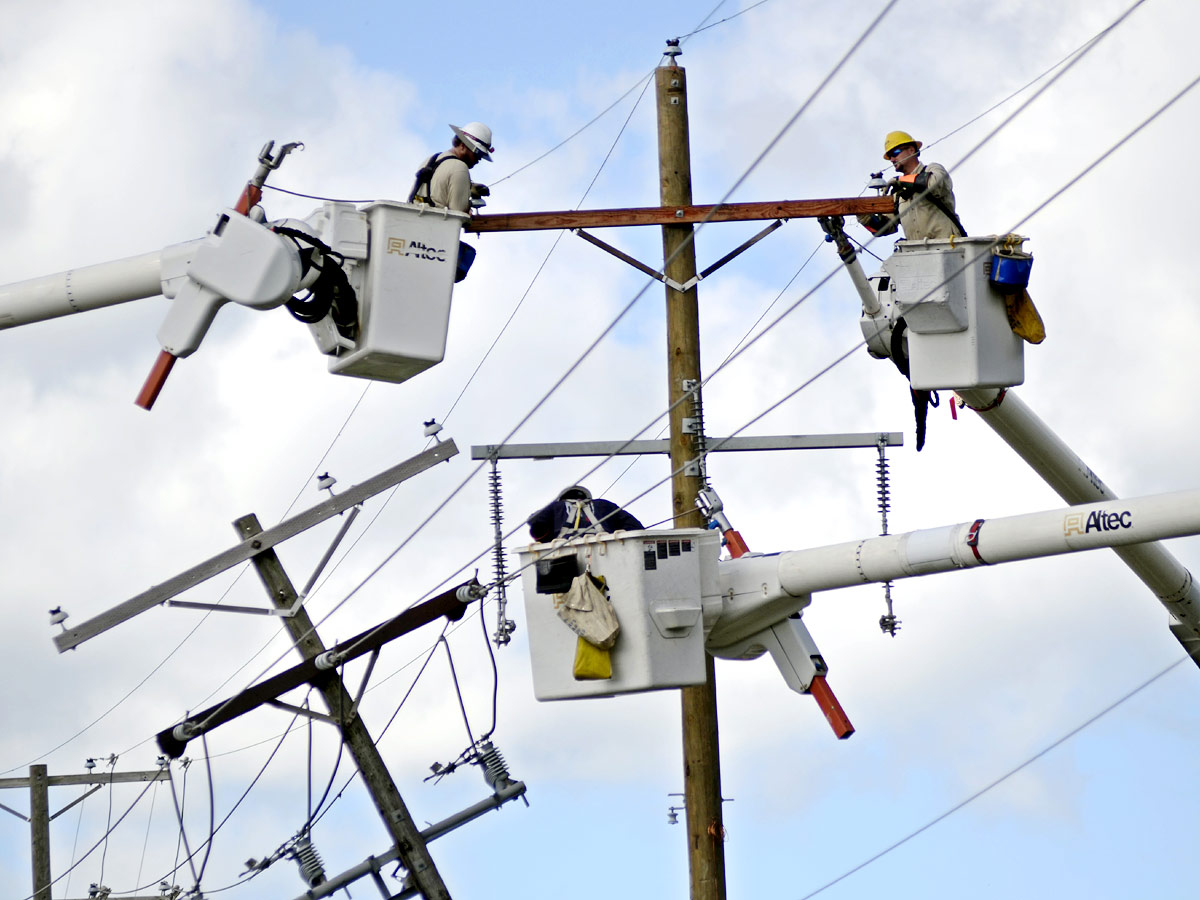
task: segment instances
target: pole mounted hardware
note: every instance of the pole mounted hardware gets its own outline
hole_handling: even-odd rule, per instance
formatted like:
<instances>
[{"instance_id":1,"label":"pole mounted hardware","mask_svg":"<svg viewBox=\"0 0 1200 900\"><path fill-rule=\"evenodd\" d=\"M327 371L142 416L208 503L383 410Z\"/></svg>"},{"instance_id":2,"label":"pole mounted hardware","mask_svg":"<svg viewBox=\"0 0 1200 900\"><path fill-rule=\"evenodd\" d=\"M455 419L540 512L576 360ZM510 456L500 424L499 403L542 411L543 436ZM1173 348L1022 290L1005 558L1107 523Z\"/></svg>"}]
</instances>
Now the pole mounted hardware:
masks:
<instances>
[{"instance_id":1,"label":"pole mounted hardware","mask_svg":"<svg viewBox=\"0 0 1200 900\"><path fill-rule=\"evenodd\" d=\"M319 686L335 674L335 667L372 652L387 643L442 617L455 621L462 617L469 602L483 595L483 587L473 579L406 610L388 621L338 644L316 658L307 660L189 718L160 732L157 737L158 747L172 759L181 757L189 741L276 699L283 694L306 683Z\"/></svg>"}]
</instances>

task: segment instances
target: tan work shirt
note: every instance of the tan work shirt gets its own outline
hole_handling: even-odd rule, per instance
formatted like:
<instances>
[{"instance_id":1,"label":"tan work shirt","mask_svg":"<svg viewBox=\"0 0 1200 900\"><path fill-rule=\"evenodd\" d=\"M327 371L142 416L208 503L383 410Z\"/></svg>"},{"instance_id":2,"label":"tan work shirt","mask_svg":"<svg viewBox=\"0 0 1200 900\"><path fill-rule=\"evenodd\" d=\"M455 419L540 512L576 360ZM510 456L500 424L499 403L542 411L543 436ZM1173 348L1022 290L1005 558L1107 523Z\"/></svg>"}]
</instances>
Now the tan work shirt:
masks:
<instances>
[{"instance_id":1,"label":"tan work shirt","mask_svg":"<svg viewBox=\"0 0 1200 900\"><path fill-rule=\"evenodd\" d=\"M417 197L425 197L434 205L466 213L470 211L470 194L471 182L469 169L465 162L457 157L450 150L438 155L437 166L427 189L423 186Z\"/></svg>"},{"instance_id":2,"label":"tan work shirt","mask_svg":"<svg viewBox=\"0 0 1200 900\"><path fill-rule=\"evenodd\" d=\"M951 211L956 211L951 177L944 167L936 163L920 164L914 175L928 174L928 186L926 192L914 195L911 199L898 198L900 221L906 240L921 240L927 238L944 239L961 235L951 219L934 203L929 200L929 195L935 197ZM881 233L895 232L894 226L890 231Z\"/></svg>"}]
</instances>

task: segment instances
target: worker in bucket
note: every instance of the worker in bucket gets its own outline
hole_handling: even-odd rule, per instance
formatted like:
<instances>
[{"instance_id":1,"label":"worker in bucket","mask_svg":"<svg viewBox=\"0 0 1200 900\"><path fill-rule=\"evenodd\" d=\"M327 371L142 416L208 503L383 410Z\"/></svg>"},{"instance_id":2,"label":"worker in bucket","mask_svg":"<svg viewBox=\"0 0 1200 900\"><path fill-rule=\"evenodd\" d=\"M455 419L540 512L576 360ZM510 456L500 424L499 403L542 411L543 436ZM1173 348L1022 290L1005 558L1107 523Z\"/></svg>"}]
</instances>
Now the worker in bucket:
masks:
<instances>
[{"instance_id":1,"label":"worker in bucket","mask_svg":"<svg viewBox=\"0 0 1200 900\"><path fill-rule=\"evenodd\" d=\"M923 163L918 156L923 143L902 130L887 133L884 143L884 159L892 164L898 176L888 181L888 192L895 196L899 223L907 240L946 239L968 235L956 212L952 181L946 169L938 163ZM858 217L861 224L874 234L885 235L895 233L897 229L896 216L874 214Z\"/></svg>"},{"instance_id":2,"label":"worker in bucket","mask_svg":"<svg viewBox=\"0 0 1200 900\"><path fill-rule=\"evenodd\" d=\"M472 122L461 127L449 125L454 134L451 149L432 155L418 171L408 201L446 208L465 213L486 203L484 199L490 192L486 185L472 183L469 170L481 160L492 160L492 129L480 122ZM455 282L460 282L466 277L476 254L474 247L460 241Z\"/></svg>"},{"instance_id":3,"label":"worker in bucket","mask_svg":"<svg viewBox=\"0 0 1200 900\"><path fill-rule=\"evenodd\" d=\"M535 542L544 543L559 537L565 537L580 533L613 532L621 530L641 530L645 527L638 519L611 501L600 498L593 498L589 490L581 485L572 485L560 492L555 500L531 515L527 521L531 536Z\"/></svg>"},{"instance_id":4,"label":"worker in bucket","mask_svg":"<svg viewBox=\"0 0 1200 900\"><path fill-rule=\"evenodd\" d=\"M408 202L424 203L467 213L472 207L472 188L480 198L489 194L485 185L472 185L469 171L481 160L491 161L493 149L491 129L483 123L472 122L462 127L449 125L454 134L451 148L430 157L418 172Z\"/></svg>"}]
</instances>

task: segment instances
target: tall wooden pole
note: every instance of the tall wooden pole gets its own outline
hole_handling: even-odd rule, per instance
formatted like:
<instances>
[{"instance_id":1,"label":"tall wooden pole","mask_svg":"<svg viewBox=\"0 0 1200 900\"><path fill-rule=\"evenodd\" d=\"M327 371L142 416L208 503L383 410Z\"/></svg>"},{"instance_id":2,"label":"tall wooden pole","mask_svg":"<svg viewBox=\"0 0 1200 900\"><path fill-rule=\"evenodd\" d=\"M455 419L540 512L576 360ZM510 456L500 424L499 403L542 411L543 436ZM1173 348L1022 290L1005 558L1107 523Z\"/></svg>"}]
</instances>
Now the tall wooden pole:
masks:
<instances>
[{"instance_id":1,"label":"tall wooden pole","mask_svg":"<svg viewBox=\"0 0 1200 900\"><path fill-rule=\"evenodd\" d=\"M725 900L725 879L715 675L712 656L706 656L707 683L681 689L684 768L684 787L692 900ZM685 471L686 464L697 457L696 435L684 431L684 418L696 415L692 401L685 398L685 381L700 383L698 292L695 287L683 293L666 288L669 401L673 405L669 418L674 521L675 527L705 527L705 521L693 502L703 484L699 471ZM670 64L657 68L656 82L661 202L663 206L691 206L692 198L685 70L674 63L677 46L668 46ZM668 260L664 274L681 285L697 274L691 224L663 225L664 259Z\"/></svg>"}]
</instances>

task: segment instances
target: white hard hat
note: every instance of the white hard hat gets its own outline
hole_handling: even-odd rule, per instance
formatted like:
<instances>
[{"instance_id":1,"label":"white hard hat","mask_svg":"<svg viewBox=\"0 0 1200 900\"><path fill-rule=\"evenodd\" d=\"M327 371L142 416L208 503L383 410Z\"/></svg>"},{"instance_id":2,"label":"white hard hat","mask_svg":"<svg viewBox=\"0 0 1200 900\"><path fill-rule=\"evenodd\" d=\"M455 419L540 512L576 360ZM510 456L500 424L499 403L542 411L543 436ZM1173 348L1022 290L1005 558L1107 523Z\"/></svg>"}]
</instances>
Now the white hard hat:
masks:
<instances>
[{"instance_id":1,"label":"white hard hat","mask_svg":"<svg viewBox=\"0 0 1200 900\"><path fill-rule=\"evenodd\" d=\"M491 160L491 154L494 150L492 143L492 131L488 126L480 122L471 122L461 127L452 124L449 126L459 140L475 153L481 159Z\"/></svg>"},{"instance_id":2,"label":"white hard hat","mask_svg":"<svg viewBox=\"0 0 1200 900\"><path fill-rule=\"evenodd\" d=\"M561 501L570 499L581 500L592 500L592 493L586 488L581 485L576 484L568 487L559 492L557 499Z\"/></svg>"}]
</instances>

